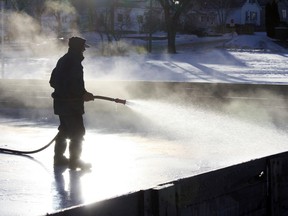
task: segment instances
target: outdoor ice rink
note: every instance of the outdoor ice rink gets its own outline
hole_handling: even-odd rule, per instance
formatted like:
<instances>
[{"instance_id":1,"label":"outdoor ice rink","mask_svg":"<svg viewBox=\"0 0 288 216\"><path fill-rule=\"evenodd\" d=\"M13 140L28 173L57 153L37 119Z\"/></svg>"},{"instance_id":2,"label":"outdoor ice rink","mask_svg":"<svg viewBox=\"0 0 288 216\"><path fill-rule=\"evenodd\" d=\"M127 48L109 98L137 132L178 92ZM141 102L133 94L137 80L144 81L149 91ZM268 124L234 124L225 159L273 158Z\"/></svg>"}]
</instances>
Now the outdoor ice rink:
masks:
<instances>
[{"instance_id":1,"label":"outdoor ice rink","mask_svg":"<svg viewBox=\"0 0 288 216\"><path fill-rule=\"evenodd\" d=\"M237 86L231 85L217 87L211 84L164 83L136 83L128 84L118 83L97 83L95 91L102 95L101 88L108 85L119 88L116 95L127 100L127 105L116 104L112 102L98 100L86 105L85 121L86 125L86 134L83 149L83 159L92 163L93 168L89 171L71 171L67 169L53 169L53 147L29 156L5 154L1 153L0 162L0 215L43 215L81 204L91 203L141 190L152 188L160 184L179 179L204 173L214 170L281 152L287 151L288 135L286 129L287 116L286 99L279 94L286 91L286 87L261 86L256 88L250 85ZM57 132L58 119L53 115L48 89L44 90L36 95L30 93L20 100L18 95L32 83L22 81L17 83L17 90L1 96L0 139L0 148L6 148L22 150L32 150L40 148L52 140ZM127 90L134 93L124 97ZM33 95L33 107L29 99ZM109 96L113 96L113 92L106 92ZM33 86L40 85L38 80ZM251 90L254 94L246 94ZM13 104L10 100L14 95ZM266 93L260 94L264 89ZM228 95L227 90L232 90ZM13 81L9 82L10 87Z\"/></svg>"}]
</instances>

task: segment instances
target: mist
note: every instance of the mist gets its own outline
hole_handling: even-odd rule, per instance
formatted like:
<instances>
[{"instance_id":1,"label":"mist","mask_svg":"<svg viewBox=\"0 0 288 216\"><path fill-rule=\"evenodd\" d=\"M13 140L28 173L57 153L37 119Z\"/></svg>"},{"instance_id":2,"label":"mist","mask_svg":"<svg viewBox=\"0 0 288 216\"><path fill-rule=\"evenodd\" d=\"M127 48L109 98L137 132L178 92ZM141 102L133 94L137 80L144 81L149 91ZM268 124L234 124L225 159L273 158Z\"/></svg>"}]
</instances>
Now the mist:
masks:
<instances>
[{"instance_id":1,"label":"mist","mask_svg":"<svg viewBox=\"0 0 288 216\"><path fill-rule=\"evenodd\" d=\"M208 157L205 155L211 155L211 161L214 157L219 158L219 152L224 156L233 154L235 160L245 157L259 157L268 153L277 153L279 149L286 150L287 146L288 137L284 130L280 130L275 125L268 121L256 122L247 114L245 118L239 116L234 111L229 113L212 109L206 108L192 104L174 104L168 101L163 102L146 100L148 101L135 101L135 105L132 109L140 115L148 120L140 126L149 130L148 134L155 138L164 139L175 142L182 146L187 151L187 155L191 154L197 157Z\"/></svg>"},{"instance_id":2,"label":"mist","mask_svg":"<svg viewBox=\"0 0 288 216\"><path fill-rule=\"evenodd\" d=\"M182 146L186 154L196 153L200 156L206 154L215 155L218 148L227 154L235 154L234 150L241 152L248 158L262 156L268 152L272 153L284 149L287 142L286 125L287 115L285 111L287 106L286 100L281 87L274 89L268 87L279 84L279 80L284 84L288 81L286 74L286 56L275 52L264 52L252 53L248 51L234 51L207 46L203 44L203 48L194 48L192 43L198 43L194 36L185 36L183 41L178 36L179 48L177 54L171 55L163 53L163 44L153 43L152 53L143 52L139 47L145 47L145 42L141 41L124 39L116 43L103 45L99 35L92 32L80 34L77 29L73 29L72 34L86 38L91 47L86 49L83 62L86 85L86 89L96 95L101 95L128 100L126 106L120 105L105 101L93 101L85 104L85 120L88 131L95 131L99 133L110 133L125 134L176 143ZM9 18L10 37L14 39L5 42L4 71L0 87L2 104L5 104L1 114L14 118L23 117L38 124L56 125L58 120L53 114L51 94L53 90L49 85L48 81L58 59L68 51L67 40L60 39L52 32L42 32L38 23L26 14L16 13L10 13ZM64 8L71 13L76 13L72 8ZM265 59L274 59L268 66ZM215 42L219 48L223 42ZM264 40L261 35L261 46ZM13 110L7 113L7 109ZM107 49L104 53L103 47ZM259 60L260 56L264 61Z\"/></svg>"},{"instance_id":3,"label":"mist","mask_svg":"<svg viewBox=\"0 0 288 216\"><path fill-rule=\"evenodd\" d=\"M157 149L157 143L163 147L163 143L167 143L167 149L158 149L164 154L172 157L191 158L192 166L197 165L202 170L206 167L220 167L239 163L277 153L287 150L287 114L286 109L287 105L285 100L277 100L276 93L268 93L249 85L241 86L243 92L236 97L234 85L225 85L228 95L218 95L220 87L209 84L177 83L132 83L127 89L127 102L125 106L102 101L97 101L86 105L85 119L88 133L111 134L116 134L122 137L130 137L133 141L139 138L145 139L150 148ZM113 83L117 90L119 83ZM165 152L169 148L170 153ZM127 87L127 83L122 85Z\"/></svg>"},{"instance_id":4,"label":"mist","mask_svg":"<svg viewBox=\"0 0 288 216\"><path fill-rule=\"evenodd\" d=\"M145 51L146 41L135 39L123 39L117 43L103 44L100 36L94 32L81 32L75 26L69 34L85 38L90 46L84 53L83 67L86 90L96 95L125 99L126 105L98 99L85 103L84 121L86 132L83 144L83 159L93 163L93 169L91 173L74 172L77 176L70 176L73 172L65 171L63 189L57 187L63 184L62 178L53 179L53 148L34 157L49 167L44 184L48 194L48 199L59 205L73 204L70 195L87 202L113 195L160 186L164 183L208 172L281 152L287 151L288 136L287 131L288 114L287 85L288 81L287 62L287 51L280 50L267 39L263 39L263 34L246 37L225 35L219 38L198 38L192 35L177 35L177 55L165 54L166 41L152 41L152 54ZM26 14L12 12L9 16L10 40L6 40L2 47L2 67L0 85L0 121L2 125L2 147L17 149L37 149L52 139L58 132L59 118L54 114L52 94L53 90L49 84L50 75L58 60L68 51L67 37L61 38L53 31L44 32L36 21ZM30 164L25 165L12 160L13 170L23 174L23 166L30 169ZM253 47L249 50L245 44L248 40L262 41L250 44L259 44L265 48ZM63 7L60 5L49 5L52 9ZM73 8L61 8L74 14ZM35 176L39 176L39 170L35 169ZM26 181L30 186L32 177ZM241 46L237 45L237 39L241 42ZM230 41L234 48L229 47ZM51 190L54 194L51 200ZM59 194L59 204L56 199ZM242 46L246 49L238 49ZM72 184L76 182L79 186Z\"/></svg>"}]
</instances>

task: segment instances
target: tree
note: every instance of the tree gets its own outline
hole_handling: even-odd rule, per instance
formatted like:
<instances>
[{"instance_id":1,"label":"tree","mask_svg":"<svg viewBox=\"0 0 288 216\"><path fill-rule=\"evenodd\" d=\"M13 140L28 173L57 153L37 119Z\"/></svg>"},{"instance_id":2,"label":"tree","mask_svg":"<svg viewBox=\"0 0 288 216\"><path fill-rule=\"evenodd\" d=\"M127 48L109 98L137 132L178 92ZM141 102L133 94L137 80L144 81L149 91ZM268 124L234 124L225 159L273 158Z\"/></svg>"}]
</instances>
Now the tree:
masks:
<instances>
[{"instance_id":1,"label":"tree","mask_svg":"<svg viewBox=\"0 0 288 216\"><path fill-rule=\"evenodd\" d=\"M77 15L78 19L75 19L75 23L74 21L72 25L75 25L71 28L75 29L77 26L77 21L79 22L78 25L80 29L78 30L83 31L95 31L96 27L97 17L97 13L96 8L97 10L97 4L99 1L100 0L95 1L87 0L80 0L82 1L76 0L69 0L71 4L75 9Z\"/></svg>"},{"instance_id":2,"label":"tree","mask_svg":"<svg viewBox=\"0 0 288 216\"><path fill-rule=\"evenodd\" d=\"M162 7L164 11L164 15L168 42L168 53L176 53L176 42L175 44L176 37L177 27L179 23L180 17L182 14L188 10L193 6L193 0L158 0Z\"/></svg>"},{"instance_id":3,"label":"tree","mask_svg":"<svg viewBox=\"0 0 288 216\"><path fill-rule=\"evenodd\" d=\"M222 28L222 31L224 31L224 27L225 28L228 16L231 11L231 6L233 2L234 1L235 3L235 0L210 0L206 0L203 5L206 9L210 9L214 10L217 14L218 20L219 23Z\"/></svg>"},{"instance_id":4,"label":"tree","mask_svg":"<svg viewBox=\"0 0 288 216\"><path fill-rule=\"evenodd\" d=\"M24 1L18 0L6 0L6 5L12 12L7 15L9 20L6 24L7 31L9 40L13 39L15 40L17 39L26 40L30 38L30 40L35 42L36 35L41 33L41 25L40 19L42 14L44 10L44 0L28 0Z\"/></svg>"},{"instance_id":5,"label":"tree","mask_svg":"<svg viewBox=\"0 0 288 216\"><path fill-rule=\"evenodd\" d=\"M24 0L26 1L20 0L6 0L6 4L9 3L9 4L14 11L20 12L24 12L28 14L37 19L37 20L40 24L40 20L41 16L45 10L45 0Z\"/></svg>"},{"instance_id":6,"label":"tree","mask_svg":"<svg viewBox=\"0 0 288 216\"><path fill-rule=\"evenodd\" d=\"M161 15L163 11L161 7L160 7L154 3L153 5L151 1L149 6L147 6L146 10L143 15L141 22L142 22L142 27L144 32L150 32L152 33L161 30L163 30L163 22L161 18Z\"/></svg>"},{"instance_id":7,"label":"tree","mask_svg":"<svg viewBox=\"0 0 288 216\"><path fill-rule=\"evenodd\" d=\"M276 1L274 0L271 2L273 3L268 2L265 7L265 21L267 36L271 38L275 38L275 27L277 27L279 25L280 21L280 17L278 9L278 5Z\"/></svg>"},{"instance_id":8,"label":"tree","mask_svg":"<svg viewBox=\"0 0 288 216\"><path fill-rule=\"evenodd\" d=\"M65 15L70 14L75 14L75 10L70 3L69 0L47 0L46 3L46 8L47 12L51 14L55 17L57 24L57 33L59 37L61 36L63 28L62 21L62 17L65 13Z\"/></svg>"}]
</instances>

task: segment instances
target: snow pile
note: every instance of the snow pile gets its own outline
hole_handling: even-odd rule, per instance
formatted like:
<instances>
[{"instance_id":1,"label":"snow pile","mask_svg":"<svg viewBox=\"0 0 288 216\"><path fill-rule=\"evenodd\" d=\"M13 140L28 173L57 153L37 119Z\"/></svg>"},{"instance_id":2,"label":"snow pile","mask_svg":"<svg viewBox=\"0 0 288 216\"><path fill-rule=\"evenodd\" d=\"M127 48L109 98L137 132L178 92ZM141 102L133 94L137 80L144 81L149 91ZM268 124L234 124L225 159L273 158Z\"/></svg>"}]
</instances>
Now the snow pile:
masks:
<instances>
[{"instance_id":1,"label":"snow pile","mask_svg":"<svg viewBox=\"0 0 288 216\"><path fill-rule=\"evenodd\" d=\"M266 36L266 33L262 32L260 33L256 33L253 35L233 35L231 40L227 42L224 44L224 48L233 49L256 50L260 50L276 52L284 52L287 50L286 49L277 44L271 39Z\"/></svg>"}]
</instances>

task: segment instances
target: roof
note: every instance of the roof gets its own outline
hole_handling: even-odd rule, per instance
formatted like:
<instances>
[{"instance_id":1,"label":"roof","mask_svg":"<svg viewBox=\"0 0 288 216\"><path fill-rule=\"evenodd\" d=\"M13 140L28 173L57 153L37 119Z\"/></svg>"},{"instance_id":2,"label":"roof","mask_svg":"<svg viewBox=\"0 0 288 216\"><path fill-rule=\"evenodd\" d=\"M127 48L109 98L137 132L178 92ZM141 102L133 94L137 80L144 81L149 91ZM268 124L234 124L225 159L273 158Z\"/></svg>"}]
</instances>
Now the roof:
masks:
<instances>
[{"instance_id":1,"label":"roof","mask_svg":"<svg viewBox=\"0 0 288 216\"><path fill-rule=\"evenodd\" d=\"M242 7L247 0L235 0L231 1L231 7L233 8ZM271 0L254 0L257 1L260 6L264 6Z\"/></svg>"}]
</instances>

